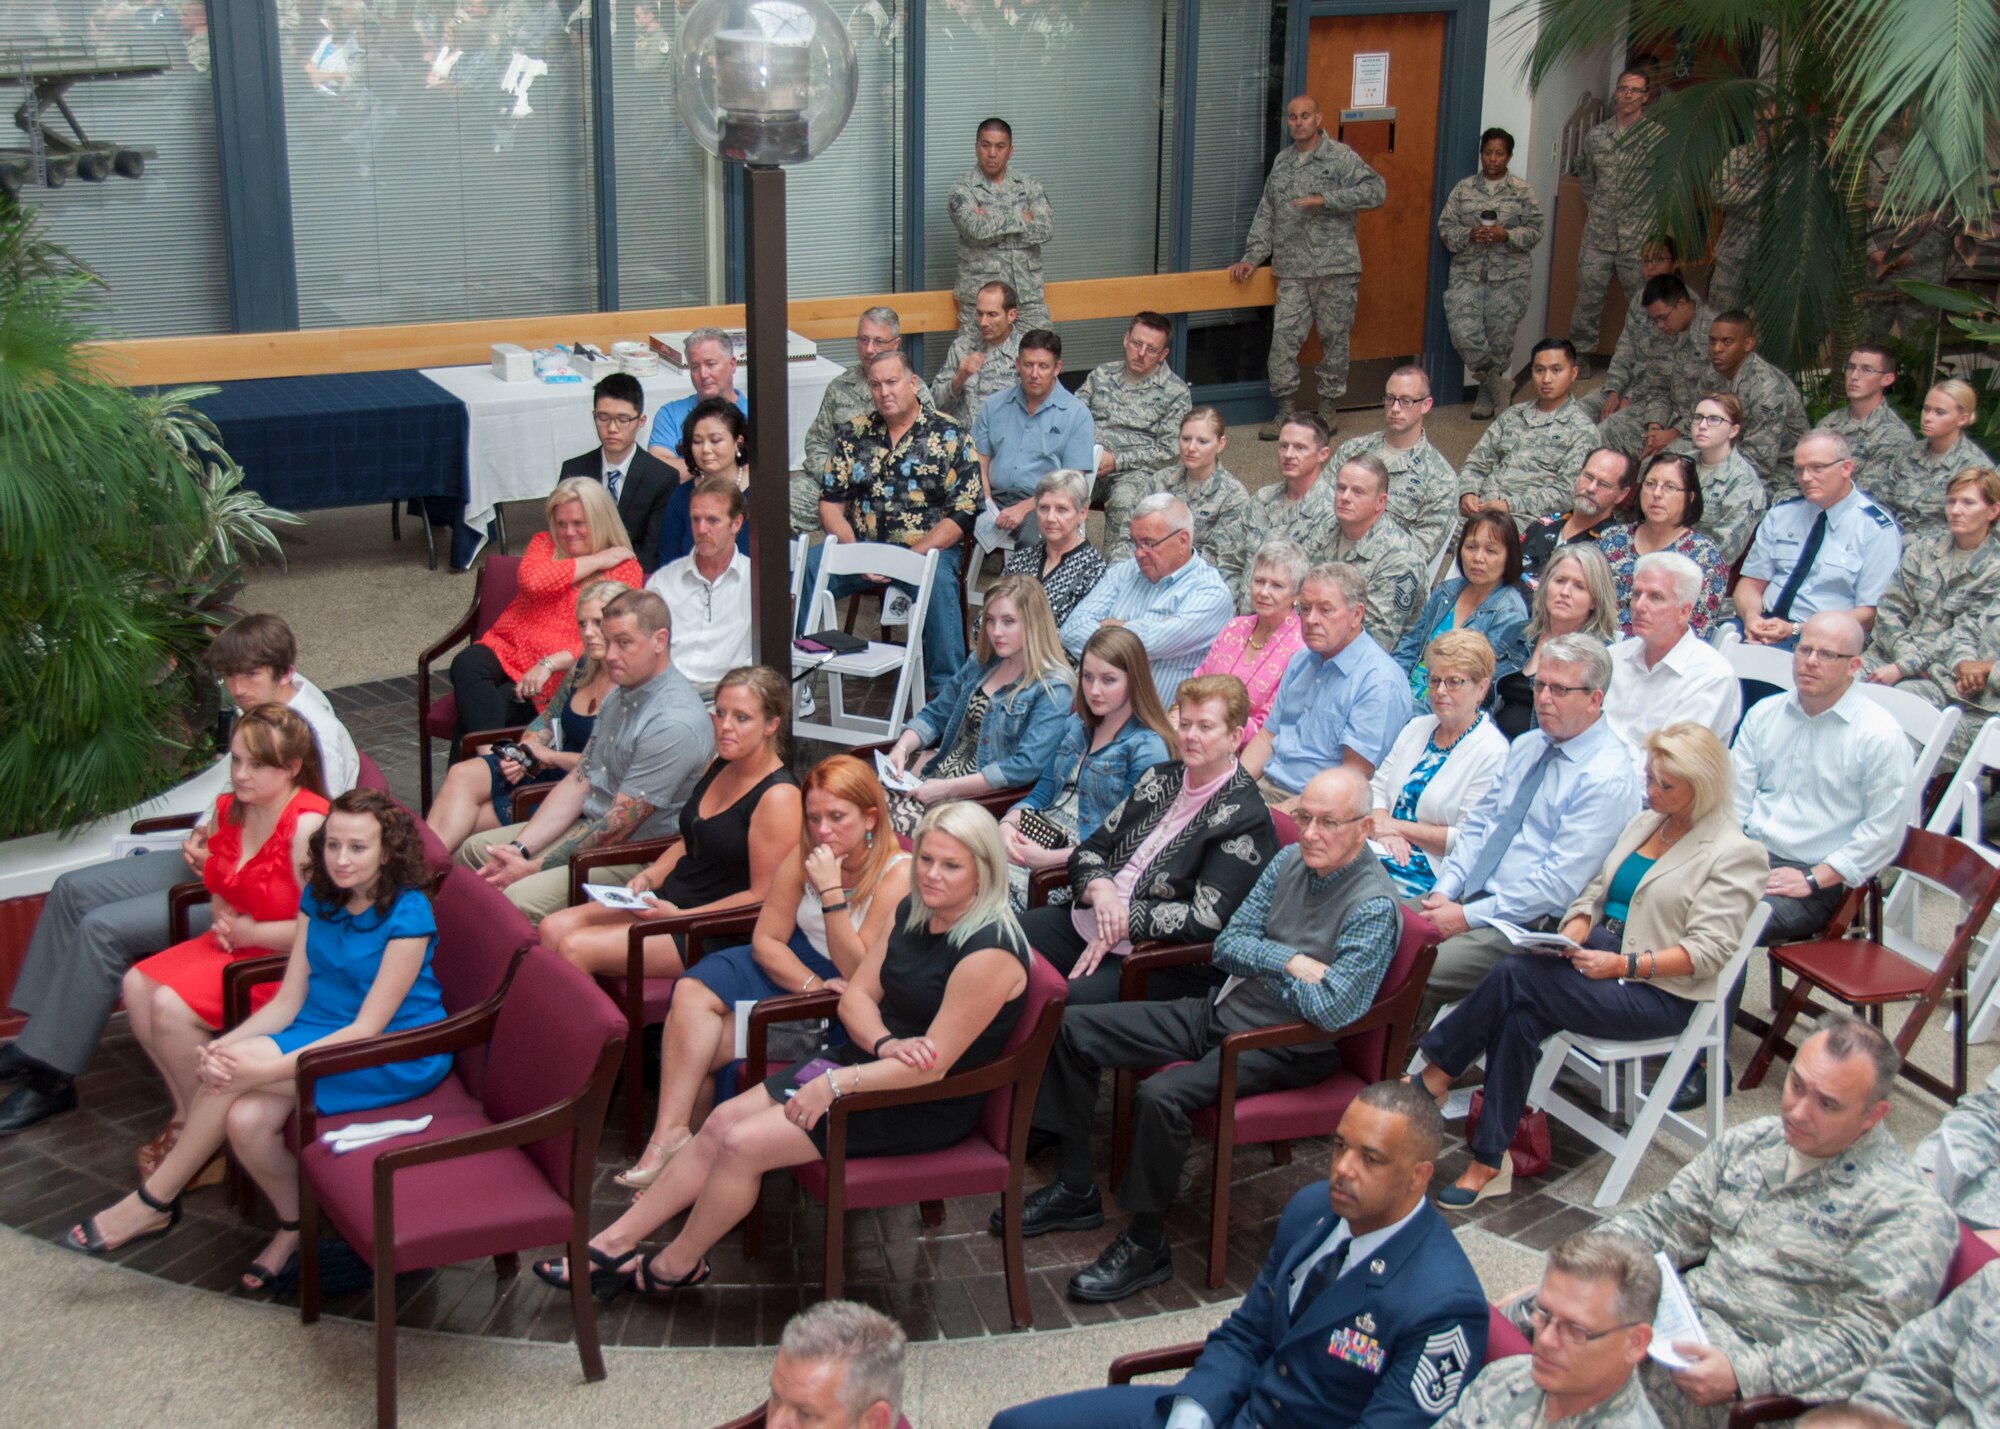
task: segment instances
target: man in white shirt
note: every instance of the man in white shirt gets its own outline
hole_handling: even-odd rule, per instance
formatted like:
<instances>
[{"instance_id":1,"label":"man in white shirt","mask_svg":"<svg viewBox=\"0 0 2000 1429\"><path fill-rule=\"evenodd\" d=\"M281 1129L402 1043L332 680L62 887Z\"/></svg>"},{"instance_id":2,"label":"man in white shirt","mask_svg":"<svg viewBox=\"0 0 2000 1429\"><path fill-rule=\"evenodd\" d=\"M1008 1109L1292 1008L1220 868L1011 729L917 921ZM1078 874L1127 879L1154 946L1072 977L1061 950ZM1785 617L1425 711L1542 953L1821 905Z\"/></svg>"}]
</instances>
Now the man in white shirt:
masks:
<instances>
[{"instance_id":1,"label":"man in white shirt","mask_svg":"<svg viewBox=\"0 0 2000 1429\"><path fill-rule=\"evenodd\" d=\"M689 515L694 551L665 565L648 582L646 588L660 595L670 609L674 664L705 700L712 699L716 685L729 670L752 663L751 618L751 570L748 558L737 549L736 539L745 519L744 494L732 476L699 477L690 492Z\"/></svg>"},{"instance_id":2,"label":"man in white shirt","mask_svg":"<svg viewBox=\"0 0 2000 1429\"><path fill-rule=\"evenodd\" d=\"M1691 613L1700 593L1702 574L1695 562L1678 553L1661 551L1640 556L1635 565L1630 603L1632 636L1609 647L1614 672L1603 706L1604 719L1631 750L1637 771L1645 777L1645 736L1674 723L1693 722L1707 727L1727 746L1742 710L1739 680L1725 658L1690 630Z\"/></svg>"},{"instance_id":3,"label":"man in white shirt","mask_svg":"<svg viewBox=\"0 0 2000 1429\"><path fill-rule=\"evenodd\" d=\"M296 640L286 621L274 614L262 612L241 617L216 635L205 658L211 670L220 679L236 708L244 712L266 702L285 704L313 729L327 799L333 799L355 787L359 770L358 754L351 736L335 714L326 695L296 671Z\"/></svg>"}]
</instances>

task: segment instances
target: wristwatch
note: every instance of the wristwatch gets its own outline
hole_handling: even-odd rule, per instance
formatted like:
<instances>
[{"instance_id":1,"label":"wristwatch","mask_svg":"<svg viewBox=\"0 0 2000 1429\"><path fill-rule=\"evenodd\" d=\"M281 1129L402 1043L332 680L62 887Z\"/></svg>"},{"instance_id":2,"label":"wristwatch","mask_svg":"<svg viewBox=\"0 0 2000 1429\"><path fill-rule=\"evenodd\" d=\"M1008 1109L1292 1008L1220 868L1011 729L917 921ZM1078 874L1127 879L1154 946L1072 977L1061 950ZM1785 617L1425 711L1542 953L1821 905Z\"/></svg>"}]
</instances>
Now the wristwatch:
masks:
<instances>
[{"instance_id":1,"label":"wristwatch","mask_svg":"<svg viewBox=\"0 0 2000 1429\"><path fill-rule=\"evenodd\" d=\"M509 842L509 846L517 851L524 860L531 860L534 856L522 840L517 839Z\"/></svg>"}]
</instances>

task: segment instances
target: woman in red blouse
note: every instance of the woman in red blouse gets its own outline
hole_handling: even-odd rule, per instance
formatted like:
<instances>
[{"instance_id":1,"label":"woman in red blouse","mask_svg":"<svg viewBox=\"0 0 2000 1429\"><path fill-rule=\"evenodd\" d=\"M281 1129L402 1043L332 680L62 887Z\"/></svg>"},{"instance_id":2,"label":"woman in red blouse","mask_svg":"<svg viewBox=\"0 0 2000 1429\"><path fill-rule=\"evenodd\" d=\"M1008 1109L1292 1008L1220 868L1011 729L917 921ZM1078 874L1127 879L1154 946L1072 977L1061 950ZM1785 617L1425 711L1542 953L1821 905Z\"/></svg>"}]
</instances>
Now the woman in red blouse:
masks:
<instances>
[{"instance_id":1,"label":"woman in red blouse","mask_svg":"<svg viewBox=\"0 0 2000 1429\"><path fill-rule=\"evenodd\" d=\"M450 670L456 701L459 734L526 724L546 704L560 678L581 652L575 612L578 590L600 577L639 589L645 580L613 501L601 482L585 476L561 480L546 500L548 531L534 535L519 565L517 594L490 629L454 659Z\"/></svg>"}]
</instances>

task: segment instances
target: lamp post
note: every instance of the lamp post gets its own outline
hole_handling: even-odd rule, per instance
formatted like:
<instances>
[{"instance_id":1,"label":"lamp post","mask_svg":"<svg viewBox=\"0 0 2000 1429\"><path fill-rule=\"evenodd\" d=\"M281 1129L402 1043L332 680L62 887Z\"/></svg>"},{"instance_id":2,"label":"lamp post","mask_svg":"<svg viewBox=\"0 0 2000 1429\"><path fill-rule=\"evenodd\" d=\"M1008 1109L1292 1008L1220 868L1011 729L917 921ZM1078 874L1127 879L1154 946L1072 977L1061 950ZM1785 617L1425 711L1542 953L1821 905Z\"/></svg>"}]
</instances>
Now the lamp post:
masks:
<instances>
[{"instance_id":1,"label":"lamp post","mask_svg":"<svg viewBox=\"0 0 2000 1429\"><path fill-rule=\"evenodd\" d=\"M749 515L753 618L753 658L782 672L790 672L789 475L785 166L805 163L836 139L853 110L857 56L844 24L825 0L701 0L684 18L676 51L677 107L692 134L707 152L744 166L746 197L746 286L750 463Z\"/></svg>"}]
</instances>

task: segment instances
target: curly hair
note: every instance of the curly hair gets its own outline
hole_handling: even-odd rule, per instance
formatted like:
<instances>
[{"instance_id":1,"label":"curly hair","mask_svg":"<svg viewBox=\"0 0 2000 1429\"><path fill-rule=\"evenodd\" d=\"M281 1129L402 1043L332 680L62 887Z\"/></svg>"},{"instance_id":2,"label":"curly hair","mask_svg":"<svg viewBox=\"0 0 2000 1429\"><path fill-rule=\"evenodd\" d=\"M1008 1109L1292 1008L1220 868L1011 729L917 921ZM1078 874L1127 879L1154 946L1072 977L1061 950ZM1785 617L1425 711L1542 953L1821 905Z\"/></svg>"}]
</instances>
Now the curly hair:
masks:
<instances>
[{"instance_id":1,"label":"curly hair","mask_svg":"<svg viewBox=\"0 0 2000 1429\"><path fill-rule=\"evenodd\" d=\"M322 906L333 910L344 906L350 892L336 886L326 866L324 840L333 815L369 815L375 819L381 834L381 861L371 896L376 914L386 914L405 889L415 889L429 896L437 882L425 863L422 843L413 815L386 792L356 787L332 801L327 818L310 836L310 870L308 884L312 897Z\"/></svg>"}]
</instances>

